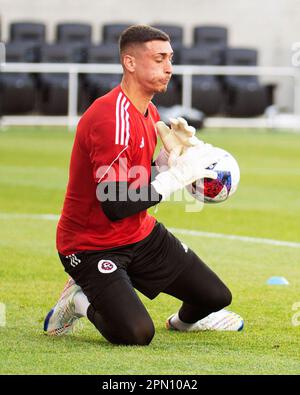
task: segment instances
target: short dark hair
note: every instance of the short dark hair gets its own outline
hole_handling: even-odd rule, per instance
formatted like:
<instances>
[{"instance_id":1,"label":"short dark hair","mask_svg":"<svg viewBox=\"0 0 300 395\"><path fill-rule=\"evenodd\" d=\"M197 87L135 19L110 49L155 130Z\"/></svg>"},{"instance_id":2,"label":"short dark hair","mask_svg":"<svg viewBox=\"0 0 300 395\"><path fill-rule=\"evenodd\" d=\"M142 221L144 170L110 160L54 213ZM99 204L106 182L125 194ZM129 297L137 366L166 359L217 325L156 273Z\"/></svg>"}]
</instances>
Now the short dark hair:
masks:
<instances>
[{"instance_id":1,"label":"short dark hair","mask_svg":"<svg viewBox=\"0 0 300 395\"><path fill-rule=\"evenodd\" d=\"M167 34L161 30L155 28L148 25L133 25L124 30L120 37L119 42L119 48L120 54L127 47L133 44L140 44L155 40L168 41L170 42L170 38L168 34Z\"/></svg>"}]
</instances>

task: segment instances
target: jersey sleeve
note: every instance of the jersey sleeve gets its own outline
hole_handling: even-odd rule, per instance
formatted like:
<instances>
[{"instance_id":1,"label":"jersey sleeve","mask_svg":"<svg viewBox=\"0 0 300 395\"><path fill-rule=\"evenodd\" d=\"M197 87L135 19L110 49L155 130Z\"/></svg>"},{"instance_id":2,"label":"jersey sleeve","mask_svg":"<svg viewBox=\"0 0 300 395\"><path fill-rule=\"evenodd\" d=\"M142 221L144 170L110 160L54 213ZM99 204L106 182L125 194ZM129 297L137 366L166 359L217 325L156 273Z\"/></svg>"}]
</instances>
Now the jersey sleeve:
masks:
<instances>
[{"instance_id":1,"label":"jersey sleeve","mask_svg":"<svg viewBox=\"0 0 300 395\"><path fill-rule=\"evenodd\" d=\"M126 124L124 128L117 126L115 121L105 121L105 122L91 126L89 142L90 146L90 158L93 168L93 176L96 183L99 183L105 181L112 182L127 181L128 170L131 165L131 140L129 134L126 133ZM119 138L122 133L123 138Z\"/></svg>"}]
</instances>

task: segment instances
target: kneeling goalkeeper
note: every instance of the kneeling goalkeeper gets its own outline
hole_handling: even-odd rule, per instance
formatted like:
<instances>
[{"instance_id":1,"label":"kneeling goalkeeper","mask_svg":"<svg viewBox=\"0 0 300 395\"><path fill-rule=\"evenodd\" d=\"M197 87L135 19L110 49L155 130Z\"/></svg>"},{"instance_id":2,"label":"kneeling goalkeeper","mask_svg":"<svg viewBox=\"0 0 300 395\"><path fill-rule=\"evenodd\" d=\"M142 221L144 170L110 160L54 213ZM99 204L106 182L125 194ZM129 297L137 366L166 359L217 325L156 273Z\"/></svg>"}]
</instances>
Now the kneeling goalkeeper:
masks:
<instances>
[{"instance_id":1,"label":"kneeling goalkeeper","mask_svg":"<svg viewBox=\"0 0 300 395\"><path fill-rule=\"evenodd\" d=\"M217 330L242 330L243 320L236 314L223 309L231 303L231 292L212 270L191 250L186 247L160 223L147 213L147 209L166 199L172 193L199 179L206 177L215 177L215 173L206 168L217 160L211 146L195 140L192 128L182 119L173 120L171 130L159 120L159 114L151 101L155 93L165 92L172 73L172 50L169 37L163 32L149 26L135 25L124 31L120 39L120 55L123 71L122 83L104 96L97 99L82 116L78 125L71 157L68 187L60 220L57 229L57 247L61 261L70 278L58 302L45 318L44 330L47 335L60 335L70 332L78 319L85 315L106 339L114 344L135 345L146 345L150 343L155 331L152 319L134 289L153 299L161 292L174 296L183 302L179 311L167 319L167 329L182 331ZM167 170L151 176L151 166L157 141L158 131L165 146L154 163L159 170L165 165Z\"/></svg>"}]
</instances>

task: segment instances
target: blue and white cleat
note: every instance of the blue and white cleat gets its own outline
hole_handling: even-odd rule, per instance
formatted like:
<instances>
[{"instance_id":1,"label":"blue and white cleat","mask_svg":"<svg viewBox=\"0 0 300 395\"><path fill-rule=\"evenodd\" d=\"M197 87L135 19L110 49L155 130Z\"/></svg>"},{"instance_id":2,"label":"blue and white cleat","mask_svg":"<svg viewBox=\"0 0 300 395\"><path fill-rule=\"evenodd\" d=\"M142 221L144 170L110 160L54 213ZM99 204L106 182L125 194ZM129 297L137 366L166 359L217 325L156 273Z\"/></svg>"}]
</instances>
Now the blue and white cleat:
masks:
<instances>
[{"instance_id":1,"label":"blue and white cleat","mask_svg":"<svg viewBox=\"0 0 300 395\"><path fill-rule=\"evenodd\" d=\"M58 336L66 334L72 332L74 328L75 324L81 316L75 313L74 295L78 292L82 290L75 282L71 277L67 282L61 295L56 305L50 310L45 319L44 324L44 334L51 336Z\"/></svg>"},{"instance_id":2,"label":"blue and white cleat","mask_svg":"<svg viewBox=\"0 0 300 395\"><path fill-rule=\"evenodd\" d=\"M184 324L186 327L186 329L179 329L185 331L241 331L244 326L244 321L241 316L233 312L223 309L222 310L212 313L206 317L200 320L193 324ZM166 328L170 330L179 330L172 323L172 317L176 314L174 314L168 318L166 324Z\"/></svg>"}]
</instances>

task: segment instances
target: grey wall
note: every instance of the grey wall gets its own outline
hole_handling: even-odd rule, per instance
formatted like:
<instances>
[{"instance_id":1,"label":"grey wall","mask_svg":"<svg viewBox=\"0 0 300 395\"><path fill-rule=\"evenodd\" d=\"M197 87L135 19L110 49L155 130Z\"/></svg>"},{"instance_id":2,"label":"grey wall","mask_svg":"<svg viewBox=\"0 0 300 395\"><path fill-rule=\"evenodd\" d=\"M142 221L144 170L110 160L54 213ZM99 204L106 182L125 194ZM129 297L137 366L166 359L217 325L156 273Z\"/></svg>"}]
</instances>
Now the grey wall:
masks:
<instances>
[{"instance_id":1,"label":"grey wall","mask_svg":"<svg viewBox=\"0 0 300 395\"><path fill-rule=\"evenodd\" d=\"M185 43L190 45L192 38L192 30L194 26L204 24L220 24L229 27L229 42L231 46L248 46L258 48L259 52L259 64L267 66L290 66L292 53L291 49L292 43L300 41L300 0L184 0L180 1L168 0L68 0L0 0L1 36L4 42L8 37L8 27L10 22L21 20L41 21L47 23L47 37L49 41L54 40L54 28L56 23L64 21L80 21L92 24L93 28L93 38L95 42L101 40L101 24L111 22L122 22L145 23L150 24L156 22L177 23L183 26L185 30ZM278 103L282 107L290 107L292 102L293 86L291 81L280 79L281 83L277 96Z\"/></svg>"}]
</instances>

